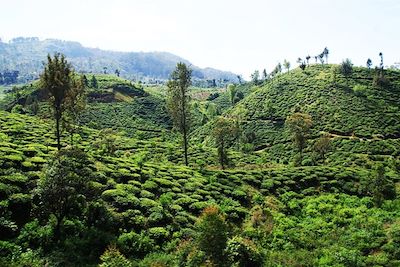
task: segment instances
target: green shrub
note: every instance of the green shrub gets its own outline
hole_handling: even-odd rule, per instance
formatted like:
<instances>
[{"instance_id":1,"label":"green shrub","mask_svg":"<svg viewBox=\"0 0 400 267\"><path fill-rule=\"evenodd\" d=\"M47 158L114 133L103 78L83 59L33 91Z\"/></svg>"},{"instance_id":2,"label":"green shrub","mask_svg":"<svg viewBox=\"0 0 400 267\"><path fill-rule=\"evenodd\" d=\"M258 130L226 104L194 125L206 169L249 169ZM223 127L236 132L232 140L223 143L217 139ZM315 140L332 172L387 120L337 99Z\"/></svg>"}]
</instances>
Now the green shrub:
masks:
<instances>
[{"instance_id":1,"label":"green shrub","mask_svg":"<svg viewBox=\"0 0 400 267\"><path fill-rule=\"evenodd\" d=\"M155 242L147 235L143 231L139 234L133 232L129 232L120 235L117 240L117 246L123 253L131 258L142 258L154 249Z\"/></svg>"},{"instance_id":2,"label":"green shrub","mask_svg":"<svg viewBox=\"0 0 400 267\"><path fill-rule=\"evenodd\" d=\"M357 84L353 87L353 91L356 96L366 96L368 88L367 86L359 84Z\"/></svg>"},{"instance_id":3,"label":"green shrub","mask_svg":"<svg viewBox=\"0 0 400 267\"><path fill-rule=\"evenodd\" d=\"M128 267L133 265L126 259L124 255L120 253L118 249L114 246L109 246L106 250L100 257L101 262L98 267Z\"/></svg>"},{"instance_id":4,"label":"green shrub","mask_svg":"<svg viewBox=\"0 0 400 267\"><path fill-rule=\"evenodd\" d=\"M169 237L170 233L163 227L152 227L154 228L150 228L147 230L149 237L157 242L157 244L161 244L167 241Z\"/></svg>"},{"instance_id":5,"label":"green shrub","mask_svg":"<svg viewBox=\"0 0 400 267\"><path fill-rule=\"evenodd\" d=\"M228 240L226 248L226 254L230 262L234 266L243 267L250 266L255 267L259 266L263 266L263 258L259 248L250 240L239 236L235 236Z\"/></svg>"},{"instance_id":6,"label":"green shrub","mask_svg":"<svg viewBox=\"0 0 400 267\"><path fill-rule=\"evenodd\" d=\"M142 188L149 191L152 191L158 188L159 187L157 183L153 181L149 180L147 180L143 185L142 183Z\"/></svg>"},{"instance_id":7,"label":"green shrub","mask_svg":"<svg viewBox=\"0 0 400 267\"><path fill-rule=\"evenodd\" d=\"M53 227L50 225L40 225L38 220L36 218L35 220L26 224L22 229L17 239L18 244L19 244L25 248L38 249L40 248L46 250L50 249L53 244Z\"/></svg>"}]
</instances>

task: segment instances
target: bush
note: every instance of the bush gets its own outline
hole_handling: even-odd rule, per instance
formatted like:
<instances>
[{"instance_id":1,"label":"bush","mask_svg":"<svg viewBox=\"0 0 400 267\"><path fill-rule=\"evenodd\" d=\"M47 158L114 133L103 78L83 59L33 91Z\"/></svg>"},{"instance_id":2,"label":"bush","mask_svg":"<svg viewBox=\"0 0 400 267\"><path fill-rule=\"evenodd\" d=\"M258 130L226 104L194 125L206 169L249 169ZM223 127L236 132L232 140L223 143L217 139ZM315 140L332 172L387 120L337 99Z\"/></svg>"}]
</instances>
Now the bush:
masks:
<instances>
[{"instance_id":1,"label":"bush","mask_svg":"<svg viewBox=\"0 0 400 267\"><path fill-rule=\"evenodd\" d=\"M359 84L358 84L353 87L353 91L356 96L366 96L366 95L368 88L367 86Z\"/></svg>"},{"instance_id":2,"label":"bush","mask_svg":"<svg viewBox=\"0 0 400 267\"><path fill-rule=\"evenodd\" d=\"M147 230L150 238L154 240L159 244L161 244L167 241L169 236L169 232L163 227L154 227Z\"/></svg>"},{"instance_id":3,"label":"bush","mask_svg":"<svg viewBox=\"0 0 400 267\"><path fill-rule=\"evenodd\" d=\"M138 258L142 258L148 254L149 252L153 251L155 243L150 237L144 234L144 232L138 234L134 232L125 233L120 235L117 240L117 246L125 255L129 255L131 257Z\"/></svg>"},{"instance_id":4,"label":"bush","mask_svg":"<svg viewBox=\"0 0 400 267\"><path fill-rule=\"evenodd\" d=\"M46 250L50 249L53 244L53 227L50 225L40 225L38 220L34 220L34 221L27 223L22 229L17 239L17 243L26 248L36 249L40 248Z\"/></svg>"},{"instance_id":5,"label":"bush","mask_svg":"<svg viewBox=\"0 0 400 267\"><path fill-rule=\"evenodd\" d=\"M239 236L235 236L229 240L228 240L226 249L226 253L228 258L230 262L234 266L242 267L249 266L255 267L262 266L263 259L260 251L253 241Z\"/></svg>"},{"instance_id":6,"label":"bush","mask_svg":"<svg viewBox=\"0 0 400 267\"><path fill-rule=\"evenodd\" d=\"M103 262L98 266L101 267L128 267L133 265L127 260L123 254L121 254L115 246L111 246L107 248L107 250L101 255L100 260Z\"/></svg>"}]
</instances>

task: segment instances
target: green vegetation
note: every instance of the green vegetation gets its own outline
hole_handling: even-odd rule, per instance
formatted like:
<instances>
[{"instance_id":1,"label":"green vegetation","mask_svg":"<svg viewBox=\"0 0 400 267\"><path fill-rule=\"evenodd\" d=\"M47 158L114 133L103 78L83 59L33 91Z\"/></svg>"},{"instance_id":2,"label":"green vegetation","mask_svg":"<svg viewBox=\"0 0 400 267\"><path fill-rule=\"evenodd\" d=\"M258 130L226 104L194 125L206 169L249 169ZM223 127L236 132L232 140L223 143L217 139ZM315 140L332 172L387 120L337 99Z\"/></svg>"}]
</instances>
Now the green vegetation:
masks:
<instances>
[{"instance_id":1,"label":"green vegetation","mask_svg":"<svg viewBox=\"0 0 400 267\"><path fill-rule=\"evenodd\" d=\"M400 115L399 111L400 73L396 71L351 67L351 72L343 73L340 65L327 65L328 52L323 52L324 65L310 65L295 69L282 73L278 67L272 77L225 88L184 88L193 100L185 103L193 123L187 150L190 161L187 167L181 153L182 137L172 131L172 119L167 111L166 99L167 89L163 86L146 87L113 75L89 75L81 78L87 98L86 109L69 123L78 129L72 133L61 123L59 152L47 97L40 94L40 84L36 82L12 89L1 101L0 126L0 266L398 266L400 254L400 172ZM374 82L374 77L384 77L385 84ZM37 112L33 112L34 98L37 103Z\"/></svg>"}]
</instances>

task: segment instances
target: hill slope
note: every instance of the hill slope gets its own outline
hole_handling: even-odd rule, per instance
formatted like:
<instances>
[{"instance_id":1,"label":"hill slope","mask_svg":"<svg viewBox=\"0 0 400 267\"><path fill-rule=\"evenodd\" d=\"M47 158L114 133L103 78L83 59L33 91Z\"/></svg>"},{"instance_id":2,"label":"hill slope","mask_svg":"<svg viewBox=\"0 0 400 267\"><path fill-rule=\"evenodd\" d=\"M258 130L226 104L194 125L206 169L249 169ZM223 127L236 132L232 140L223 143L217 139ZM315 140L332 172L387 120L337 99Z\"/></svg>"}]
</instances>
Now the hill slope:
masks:
<instances>
[{"instance_id":1,"label":"hill slope","mask_svg":"<svg viewBox=\"0 0 400 267\"><path fill-rule=\"evenodd\" d=\"M249 154L231 149L229 155L236 169L220 170L216 167L216 149L192 141L189 150L190 166L183 166L180 139L174 138L162 95L112 75L95 75L99 86L88 89L88 105L75 135L64 132L62 138L63 151L84 150L88 171L86 190L79 198L81 208L62 220L58 238L55 217L43 214L43 206L52 201L39 201L43 195L40 190L58 163L53 119L47 109L40 107L44 119L16 113L23 112L30 113L29 105L22 106L33 93L39 91L36 83L15 89L7 97L20 103L11 109L14 113L0 111L0 266L96 266L102 253L113 243L135 266L200 266L208 261L206 253L199 247L199 238L210 233L211 237L221 228L212 226L205 231L198 226L211 206L218 206L228 241L222 247L226 266L398 266L400 217L399 185L398 92L399 73L385 72L391 84L384 88L372 86L372 73L364 69L355 69L353 75L347 79L339 74L332 80L330 67L313 66L304 71L296 70L279 76L257 88L249 84L239 87L245 97L232 108L225 91L215 103L228 116L240 115L245 135L255 134L252 140L257 151ZM290 163L295 152L284 124L285 118L296 111L312 114L314 125L304 161L310 163L311 146L322 130L331 133L333 148L326 163L314 162L298 168ZM377 162L381 163L382 176L379 191L372 187L377 184ZM212 122L198 130L209 138ZM72 166L67 175L76 179L80 168ZM375 192L382 194L381 206L376 205ZM71 156L69 164L78 164L78 157ZM59 177L63 180L66 172L62 171Z\"/></svg>"},{"instance_id":2,"label":"hill slope","mask_svg":"<svg viewBox=\"0 0 400 267\"><path fill-rule=\"evenodd\" d=\"M247 137L245 142L253 143L256 151L263 151L269 154L271 160L284 161L290 160L294 155L290 134L285 124L286 118L297 111L311 115L313 122L307 151L311 153L313 142L324 133L329 134L334 145L332 150L338 153L357 153L379 155L398 155L398 148L400 133L400 71L385 70L385 74L388 84L382 87L373 85L375 71L364 68L353 68L353 73L347 77L337 72L338 66L326 65L312 65L304 71L297 69L273 78L257 88L234 107L225 111L225 116L238 116L242 119L243 136ZM196 136L206 136L213 123L210 123L198 131ZM334 75L332 69L336 70Z\"/></svg>"},{"instance_id":3,"label":"hill slope","mask_svg":"<svg viewBox=\"0 0 400 267\"><path fill-rule=\"evenodd\" d=\"M396 264L396 241L393 236L398 226L399 200L387 200L382 208L374 208L371 198L366 196L362 181L368 178L370 171L359 168L329 167L277 168L250 171L240 170L232 171L204 170L179 166L173 161L159 158L171 149L176 156L176 146L160 141L148 142L124 138L120 140L118 150L112 155L105 154L95 145L99 135L98 131L84 128L79 146L88 152L95 176L89 185L91 201L81 222L77 219L65 221L65 246L52 241L52 221L39 221L41 214L34 197L35 190L42 180L55 152L55 143L51 124L34 117L0 111L0 185L1 217L0 264L7 266L23 266L25 261L39 262L35 266L42 266L46 260L52 266L93 266L108 244L117 243L119 249L135 263L148 255L141 266L152 266L160 260L168 261L164 266L184 266L193 256L183 254L197 234L196 221L203 208L212 205L219 205L232 230L232 240L242 236L255 254L255 243L262 251L261 266L315 266L316 262L329 262L327 266L344 265L358 266L355 263L386 264ZM151 154L147 162L140 165L134 156L141 151Z\"/></svg>"},{"instance_id":4,"label":"hill slope","mask_svg":"<svg viewBox=\"0 0 400 267\"><path fill-rule=\"evenodd\" d=\"M20 81L24 81L31 80L38 77L43 68L43 61L45 61L48 53L52 54L58 52L65 54L78 72L104 73L104 67L108 73L113 73L117 68L121 75L128 78L143 79L143 78L154 79L167 79L175 67L177 62L182 62L191 65L189 61L167 52L123 52L107 51L99 49L83 47L80 43L53 39L48 39L41 41L37 38L26 38L20 37L12 40L8 43L0 42L0 71L11 70L16 70L20 72ZM211 79L236 81L236 75L232 73L209 68L202 69L193 65L193 77L199 79Z\"/></svg>"}]
</instances>

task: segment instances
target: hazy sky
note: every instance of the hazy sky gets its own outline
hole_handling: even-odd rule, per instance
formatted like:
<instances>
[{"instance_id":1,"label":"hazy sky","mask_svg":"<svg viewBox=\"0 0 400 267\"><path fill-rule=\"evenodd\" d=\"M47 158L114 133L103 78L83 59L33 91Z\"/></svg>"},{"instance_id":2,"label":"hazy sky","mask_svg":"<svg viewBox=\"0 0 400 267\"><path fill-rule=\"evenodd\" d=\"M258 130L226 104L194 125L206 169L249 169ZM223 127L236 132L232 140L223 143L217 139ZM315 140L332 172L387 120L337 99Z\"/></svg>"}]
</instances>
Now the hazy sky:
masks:
<instances>
[{"instance_id":1,"label":"hazy sky","mask_svg":"<svg viewBox=\"0 0 400 267\"><path fill-rule=\"evenodd\" d=\"M287 58L295 67L297 58L320 53L326 45L330 51L329 61L337 63L348 57L357 65L364 65L369 56L378 65L380 51L384 53L385 66L400 61L400 0L216 0L64 0L3 0L0 9L0 37L5 40L20 36L36 36L42 39L49 38L78 41L86 46L119 51L167 51L178 55L201 67L212 67L235 72L247 76L256 69L271 71L275 65Z\"/></svg>"}]
</instances>

